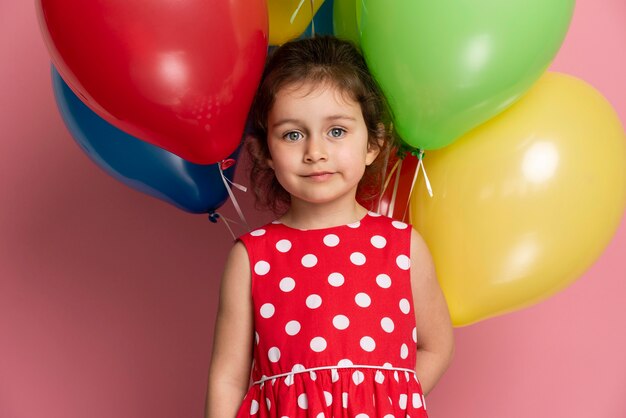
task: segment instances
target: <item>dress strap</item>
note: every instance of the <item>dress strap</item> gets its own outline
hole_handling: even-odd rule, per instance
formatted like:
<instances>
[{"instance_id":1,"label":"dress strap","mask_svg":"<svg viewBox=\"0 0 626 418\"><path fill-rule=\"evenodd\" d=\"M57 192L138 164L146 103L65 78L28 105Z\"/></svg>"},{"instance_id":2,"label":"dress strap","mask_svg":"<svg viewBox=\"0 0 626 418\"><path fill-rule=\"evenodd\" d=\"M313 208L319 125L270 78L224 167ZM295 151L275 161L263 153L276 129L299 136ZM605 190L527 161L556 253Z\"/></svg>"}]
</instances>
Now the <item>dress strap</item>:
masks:
<instances>
[{"instance_id":1,"label":"dress strap","mask_svg":"<svg viewBox=\"0 0 626 418\"><path fill-rule=\"evenodd\" d=\"M309 368L299 369L300 370L269 376L265 376L257 381L253 382L253 384L260 384L268 380L269 380L281 377L293 375L301 373L319 370L334 369L362 368L372 369L390 370L410 372L416 375L416 371L408 368L390 367L367 365L349 365L343 366L335 365L333 366L325 366Z\"/></svg>"}]
</instances>

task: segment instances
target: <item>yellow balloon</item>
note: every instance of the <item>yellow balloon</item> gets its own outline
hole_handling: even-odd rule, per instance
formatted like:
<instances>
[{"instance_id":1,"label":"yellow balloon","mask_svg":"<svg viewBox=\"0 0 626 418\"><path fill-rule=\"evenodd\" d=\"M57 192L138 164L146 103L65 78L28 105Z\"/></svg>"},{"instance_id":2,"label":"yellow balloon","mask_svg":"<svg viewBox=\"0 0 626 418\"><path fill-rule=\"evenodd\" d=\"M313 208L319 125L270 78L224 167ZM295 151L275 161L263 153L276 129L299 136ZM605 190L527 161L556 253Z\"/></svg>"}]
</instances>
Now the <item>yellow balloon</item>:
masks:
<instances>
[{"instance_id":1,"label":"yellow balloon","mask_svg":"<svg viewBox=\"0 0 626 418\"><path fill-rule=\"evenodd\" d=\"M272 45L280 45L301 35L310 23L314 15L323 3L323 0L268 0L269 30L269 43Z\"/></svg>"},{"instance_id":2,"label":"yellow balloon","mask_svg":"<svg viewBox=\"0 0 626 418\"><path fill-rule=\"evenodd\" d=\"M618 227L626 205L626 136L617 115L605 98L585 82L564 74L546 73L515 105L443 149L427 152L424 158L425 167L433 188L434 198L428 195L423 180L419 178L411 203L411 221L424 237L433 255L439 280L447 300L454 325L463 326L537 303L564 288L583 274L601 254Z\"/></svg>"}]
</instances>

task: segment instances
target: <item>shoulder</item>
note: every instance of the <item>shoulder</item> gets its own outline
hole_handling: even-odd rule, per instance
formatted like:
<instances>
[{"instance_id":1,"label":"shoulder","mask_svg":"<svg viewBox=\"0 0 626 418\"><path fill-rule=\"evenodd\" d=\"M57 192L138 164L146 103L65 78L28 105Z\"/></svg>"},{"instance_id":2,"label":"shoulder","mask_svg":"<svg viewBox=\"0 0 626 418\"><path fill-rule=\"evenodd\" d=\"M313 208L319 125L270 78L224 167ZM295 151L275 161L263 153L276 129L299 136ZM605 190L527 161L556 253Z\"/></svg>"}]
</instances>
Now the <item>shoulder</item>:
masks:
<instances>
[{"instance_id":1,"label":"shoulder","mask_svg":"<svg viewBox=\"0 0 626 418\"><path fill-rule=\"evenodd\" d=\"M242 241L238 239L235 242L229 252L226 263L225 270L225 275L231 275L234 273L239 277L251 274L250 273L250 269L248 251L246 247Z\"/></svg>"},{"instance_id":2,"label":"shoulder","mask_svg":"<svg viewBox=\"0 0 626 418\"><path fill-rule=\"evenodd\" d=\"M410 227L411 276L413 281L419 280L422 281L435 279L435 270L433 258L426 242L419 232L415 228Z\"/></svg>"}]
</instances>

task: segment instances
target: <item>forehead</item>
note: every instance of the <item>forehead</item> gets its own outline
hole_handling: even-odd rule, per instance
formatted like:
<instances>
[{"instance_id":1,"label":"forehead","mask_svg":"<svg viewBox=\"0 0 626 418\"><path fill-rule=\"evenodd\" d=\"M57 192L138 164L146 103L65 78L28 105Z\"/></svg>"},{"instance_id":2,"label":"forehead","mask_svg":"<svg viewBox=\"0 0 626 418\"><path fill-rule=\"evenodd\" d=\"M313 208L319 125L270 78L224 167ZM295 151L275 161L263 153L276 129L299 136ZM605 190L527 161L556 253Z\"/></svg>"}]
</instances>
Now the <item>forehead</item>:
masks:
<instances>
[{"instance_id":1,"label":"forehead","mask_svg":"<svg viewBox=\"0 0 626 418\"><path fill-rule=\"evenodd\" d=\"M361 112L360 104L353 98L349 92L344 89L339 88L336 84L328 81L317 82L309 81L303 81L285 85L278 90L274 98L274 102L270 112L278 110L284 110L285 107L293 109L294 107L312 105L327 106L334 109L339 108Z\"/></svg>"}]
</instances>

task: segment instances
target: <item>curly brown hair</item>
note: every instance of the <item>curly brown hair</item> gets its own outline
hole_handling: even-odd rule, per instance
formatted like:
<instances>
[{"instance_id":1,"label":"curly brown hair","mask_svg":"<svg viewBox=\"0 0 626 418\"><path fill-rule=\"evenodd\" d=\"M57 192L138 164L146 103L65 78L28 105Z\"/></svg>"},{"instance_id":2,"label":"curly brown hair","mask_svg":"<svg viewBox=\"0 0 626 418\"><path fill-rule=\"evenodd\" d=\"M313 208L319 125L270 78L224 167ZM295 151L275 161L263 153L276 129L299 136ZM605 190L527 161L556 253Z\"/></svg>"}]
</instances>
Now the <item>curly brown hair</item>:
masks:
<instances>
[{"instance_id":1,"label":"curly brown hair","mask_svg":"<svg viewBox=\"0 0 626 418\"><path fill-rule=\"evenodd\" d=\"M303 82L324 83L329 82L353 100L359 103L368 132L368 147L379 149L379 154L373 163L367 166L357 190L357 197L360 202L372 201L379 193L392 141L390 125L391 115L387 102L378 84L368 70L365 60L353 43L330 36L323 36L291 41L275 49L268 59L262 78L250 111L250 124L247 139L247 148L250 158L250 182L256 201L257 208L270 210L279 215L289 208L290 196L277 180L273 170L266 164L270 156L267 140L268 116L278 92L283 87Z\"/></svg>"}]
</instances>

